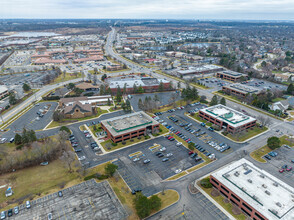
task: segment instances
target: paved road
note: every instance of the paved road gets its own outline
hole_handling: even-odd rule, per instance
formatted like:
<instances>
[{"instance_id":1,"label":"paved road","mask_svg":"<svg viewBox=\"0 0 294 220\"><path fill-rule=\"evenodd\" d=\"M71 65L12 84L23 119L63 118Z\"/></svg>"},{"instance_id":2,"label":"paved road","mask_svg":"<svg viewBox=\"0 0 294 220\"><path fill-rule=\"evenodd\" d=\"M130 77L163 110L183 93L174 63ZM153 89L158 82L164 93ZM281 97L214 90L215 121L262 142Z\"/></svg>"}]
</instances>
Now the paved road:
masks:
<instances>
[{"instance_id":1,"label":"paved road","mask_svg":"<svg viewBox=\"0 0 294 220\"><path fill-rule=\"evenodd\" d=\"M41 100L43 95L52 90L61 86L69 83L73 83L78 82L82 80L82 78L79 78L71 80L64 82L45 86L42 88L34 95L27 99L19 105L2 115L4 122L8 121L11 118L20 112L35 101L37 100ZM2 124L2 120L0 123L0 127Z\"/></svg>"}]
</instances>

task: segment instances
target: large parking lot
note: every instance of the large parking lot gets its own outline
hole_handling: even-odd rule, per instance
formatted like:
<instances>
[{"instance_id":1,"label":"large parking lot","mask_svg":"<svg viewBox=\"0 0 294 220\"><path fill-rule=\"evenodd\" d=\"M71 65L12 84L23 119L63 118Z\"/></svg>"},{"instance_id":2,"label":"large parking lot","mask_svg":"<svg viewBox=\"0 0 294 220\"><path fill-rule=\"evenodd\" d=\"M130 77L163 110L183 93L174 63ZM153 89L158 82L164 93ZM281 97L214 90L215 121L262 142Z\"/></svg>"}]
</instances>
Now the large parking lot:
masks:
<instances>
[{"instance_id":1,"label":"large parking lot","mask_svg":"<svg viewBox=\"0 0 294 220\"><path fill-rule=\"evenodd\" d=\"M9 219L32 220L42 220L49 219L48 215L52 214L52 219L70 220L83 219L113 219L117 220L126 219L127 214L107 181L97 183L93 179L62 190L63 197L59 196L57 192L38 199L30 202L31 204L31 208L27 209L25 204L19 205L19 214L11 216Z\"/></svg>"},{"instance_id":2,"label":"large parking lot","mask_svg":"<svg viewBox=\"0 0 294 220\"><path fill-rule=\"evenodd\" d=\"M213 77L209 77L211 78L203 78L199 80L199 83L204 84L204 85L209 87L212 88L219 90L221 90L222 86L224 86L230 84L230 82L223 80L219 78Z\"/></svg>"},{"instance_id":3,"label":"large parking lot","mask_svg":"<svg viewBox=\"0 0 294 220\"><path fill-rule=\"evenodd\" d=\"M160 137L155 139L138 144L132 151L127 151L121 154L118 160L113 162L119 166L119 172L124 179L128 186L133 190L141 189L145 195L149 196L158 191L153 186L159 183L163 180L168 178L174 175L182 170L185 170L203 162L203 160L196 162L194 158L189 157L189 150L182 146L176 146L177 141L169 141L164 137ZM156 156L156 152L162 152L164 156L160 157ZM164 158L170 158L166 162L162 162ZM145 164L144 161L148 159L151 161ZM159 151L163 147L167 149L163 151ZM134 160L136 158L140 158L138 161ZM166 156L171 153L171 156Z\"/></svg>"},{"instance_id":4,"label":"large parking lot","mask_svg":"<svg viewBox=\"0 0 294 220\"><path fill-rule=\"evenodd\" d=\"M294 163L290 161L294 160L294 150L293 148L289 149L283 146L282 146L278 149L274 150L278 155L274 157L269 157L271 158L270 160L266 159L267 163L262 164L262 169L264 169L271 173L278 178L284 181L290 185L294 187L293 178L294 178ZM287 169L286 167L283 172L279 172L283 169L281 168L285 165L287 165ZM289 167L291 169L291 170L288 171ZM293 167L292 169L290 167Z\"/></svg>"},{"instance_id":5,"label":"large parking lot","mask_svg":"<svg viewBox=\"0 0 294 220\"><path fill-rule=\"evenodd\" d=\"M224 155L222 154L230 153L234 150L237 150L245 144L239 144L231 141L214 131L210 131L207 126L203 127L199 123L188 117L184 113L192 110L199 109L205 106L201 104L196 104L198 105L184 107L184 109L176 109L172 112L164 112L157 117L160 119L159 122L170 129L174 133L173 136L178 136L179 131L182 135L183 140L190 138L192 142L201 146L205 150L203 153L208 152L206 153L211 153L215 154L218 159ZM227 145L231 148L225 151L221 151L218 147L221 145ZM184 124L191 124L191 125L187 131L186 126L181 126ZM170 117L177 119L177 122L171 121Z\"/></svg>"}]
</instances>

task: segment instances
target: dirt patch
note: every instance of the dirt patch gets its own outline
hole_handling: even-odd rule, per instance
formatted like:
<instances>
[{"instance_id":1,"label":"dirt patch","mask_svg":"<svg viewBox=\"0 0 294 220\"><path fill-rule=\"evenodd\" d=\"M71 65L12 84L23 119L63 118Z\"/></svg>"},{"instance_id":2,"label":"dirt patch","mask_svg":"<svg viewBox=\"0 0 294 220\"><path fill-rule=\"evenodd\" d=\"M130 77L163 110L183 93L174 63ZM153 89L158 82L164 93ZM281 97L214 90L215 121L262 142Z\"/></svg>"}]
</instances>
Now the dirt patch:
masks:
<instances>
[{"instance_id":1,"label":"dirt patch","mask_svg":"<svg viewBox=\"0 0 294 220\"><path fill-rule=\"evenodd\" d=\"M234 215L238 215L242 214L242 212L240 208L235 205L234 204L232 208L232 212Z\"/></svg>"},{"instance_id":2,"label":"dirt patch","mask_svg":"<svg viewBox=\"0 0 294 220\"><path fill-rule=\"evenodd\" d=\"M214 189L211 191L211 196L216 197L220 196L220 192L218 190Z\"/></svg>"},{"instance_id":3,"label":"dirt patch","mask_svg":"<svg viewBox=\"0 0 294 220\"><path fill-rule=\"evenodd\" d=\"M229 199L225 198L223 200L224 203L229 203Z\"/></svg>"}]
</instances>

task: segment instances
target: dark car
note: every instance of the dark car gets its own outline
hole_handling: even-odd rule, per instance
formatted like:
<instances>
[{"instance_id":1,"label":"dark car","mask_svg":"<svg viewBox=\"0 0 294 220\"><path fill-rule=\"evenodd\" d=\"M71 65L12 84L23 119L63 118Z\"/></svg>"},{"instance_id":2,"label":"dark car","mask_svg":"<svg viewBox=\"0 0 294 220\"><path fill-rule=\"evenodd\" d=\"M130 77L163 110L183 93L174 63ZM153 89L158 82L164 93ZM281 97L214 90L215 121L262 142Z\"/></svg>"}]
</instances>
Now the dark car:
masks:
<instances>
[{"instance_id":1,"label":"dark car","mask_svg":"<svg viewBox=\"0 0 294 220\"><path fill-rule=\"evenodd\" d=\"M159 152L156 152L155 155L157 156L163 153Z\"/></svg>"},{"instance_id":2,"label":"dark car","mask_svg":"<svg viewBox=\"0 0 294 220\"><path fill-rule=\"evenodd\" d=\"M267 160L271 160L271 157L269 155L265 155L265 157Z\"/></svg>"},{"instance_id":3,"label":"dark car","mask_svg":"<svg viewBox=\"0 0 294 220\"><path fill-rule=\"evenodd\" d=\"M163 157L165 155L161 153L161 154L158 155L159 158Z\"/></svg>"},{"instance_id":4,"label":"dark car","mask_svg":"<svg viewBox=\"0 0 294 220\"><path fill-rule=\"evenodd\" d=\"M10 209L8 211L8 217L11 217L13 215L13 211L14 210Z\"/></svg>"}]
</instances>

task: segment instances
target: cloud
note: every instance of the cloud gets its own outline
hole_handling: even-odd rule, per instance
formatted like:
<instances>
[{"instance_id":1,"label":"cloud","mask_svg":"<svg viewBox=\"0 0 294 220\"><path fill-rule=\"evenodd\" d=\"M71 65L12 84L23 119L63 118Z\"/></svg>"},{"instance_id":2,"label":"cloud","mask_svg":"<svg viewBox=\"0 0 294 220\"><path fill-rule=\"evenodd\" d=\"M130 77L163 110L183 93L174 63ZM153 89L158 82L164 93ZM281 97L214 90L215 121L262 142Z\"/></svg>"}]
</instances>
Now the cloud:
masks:
<instances>
[{"instance_id":1,"label":"cloud","mask_svg":"<svg viewBox=\"0 0 294 220\"><path fill-rule=\"evenodd\" d=\"M99 0L1 0L0 5L0 18L98 18L152 18L157 19L161 18L192 19L275 19L294 19L294 0L180 0L126 0L109 0L105 1Z\"/></svg>"}]
</instances>

